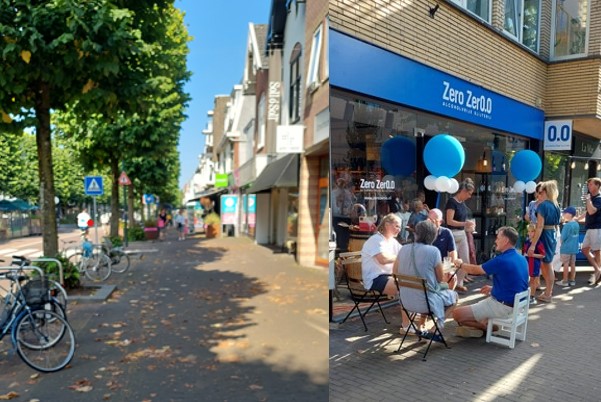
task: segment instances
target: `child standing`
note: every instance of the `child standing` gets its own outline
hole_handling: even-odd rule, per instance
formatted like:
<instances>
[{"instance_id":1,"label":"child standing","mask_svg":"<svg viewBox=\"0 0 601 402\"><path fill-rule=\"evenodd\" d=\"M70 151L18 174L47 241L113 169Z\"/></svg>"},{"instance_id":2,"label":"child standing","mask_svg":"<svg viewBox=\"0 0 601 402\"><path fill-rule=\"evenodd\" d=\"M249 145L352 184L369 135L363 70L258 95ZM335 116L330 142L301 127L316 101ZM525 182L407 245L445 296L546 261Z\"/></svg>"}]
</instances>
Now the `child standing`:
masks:
<instances>
[{"instance_id":1,"label":"child standing","mask_svg":"<svg viewBox=\"0 0 601 402\"><path fill-rule=\"evenodd\" d=\"M544 246L540 240L537 243L535 247L535 251L532 257L527 257L527 252L531 245L531 240L535 234L536 225L531 223L527 227L528 236L524 243L522 251L528 262L530 281L529 279L530 293L531 294L530 301L531 306L538 303L534 296L540 283L540 270L541 262L545 255L545 250Z\"/></svg>"},{"instance_id":2,"label":"child standing","mask_svg":"<svg viewBox=\"0 0 601 402\"><path fill-rule=\"evenodd\" d=\"M569 205L563 212L564 225L561 231L561 239L560 256L563 267L563 277L561 281L557 281L556 284L563 287L568 286L575 286L575 265L576 255L579 251L579 246L578 244L580 228L578 223L575 219L576 213L577 213L575 207ZM569 277L568 274L568 268L569 270Z\"/></svg>"}]
</instances>

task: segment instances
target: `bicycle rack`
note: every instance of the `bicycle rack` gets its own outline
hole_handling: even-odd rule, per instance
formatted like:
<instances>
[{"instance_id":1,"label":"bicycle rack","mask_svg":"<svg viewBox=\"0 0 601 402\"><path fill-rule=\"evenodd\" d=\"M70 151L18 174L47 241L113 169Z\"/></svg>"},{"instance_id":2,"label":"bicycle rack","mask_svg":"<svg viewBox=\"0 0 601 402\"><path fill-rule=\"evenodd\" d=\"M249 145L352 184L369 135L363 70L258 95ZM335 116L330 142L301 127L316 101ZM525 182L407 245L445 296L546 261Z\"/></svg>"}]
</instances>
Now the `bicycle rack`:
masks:
<instances>
[{"instance_id":1,"label":"bicycle rack","mask_svg":"<svg viewBox=\"0 0 601 402\"><path fill-rule=\"evenodd\" d=\"M54 262L58 264L59 270L59 282L63 287L64 285L63 268L62 264L58 259L46 257L43 257L32 260L32 264L34 262Z\"/></svg>"}]
</instances>

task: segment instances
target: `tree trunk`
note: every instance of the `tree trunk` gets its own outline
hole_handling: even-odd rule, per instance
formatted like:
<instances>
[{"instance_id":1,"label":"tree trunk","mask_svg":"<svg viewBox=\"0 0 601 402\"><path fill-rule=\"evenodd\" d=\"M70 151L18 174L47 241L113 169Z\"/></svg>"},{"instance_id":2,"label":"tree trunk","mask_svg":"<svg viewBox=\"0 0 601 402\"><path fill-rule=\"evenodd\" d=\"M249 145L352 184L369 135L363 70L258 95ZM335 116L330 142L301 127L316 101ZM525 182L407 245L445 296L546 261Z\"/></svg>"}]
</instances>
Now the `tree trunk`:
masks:
<instances>
[{"instance_id":1,"label":"tree trunk","mask_svg":"<svg viewBox=\"0 0 601 402\"><path fill-rule=\"evenodd\" d=\"M118 181L120 173L119 170L119 161L115 158L111 158L110 163L112 177L111 198L111 213L110 236L114 237L118 236L119 223L121 216L119 209L119 185Z\"/></svg>"},{"instance_id":2,"label":"tree trunk","mask_svg":"<svg viewBox=\"0 0 601 402\"><path fill-rule=\"evenodd\" d=\"M50 113L50 99L49 86L44 83L39 83L36 93L35 110L37 120L36 133L36 138L38 158L38 171L40 183L40 193L41 223L43 239L43 252L45 256L55 257L58 253L58 246L55 203L55 193L53 177L52 149L51 142Z\"/></svg>"}]
</instances>

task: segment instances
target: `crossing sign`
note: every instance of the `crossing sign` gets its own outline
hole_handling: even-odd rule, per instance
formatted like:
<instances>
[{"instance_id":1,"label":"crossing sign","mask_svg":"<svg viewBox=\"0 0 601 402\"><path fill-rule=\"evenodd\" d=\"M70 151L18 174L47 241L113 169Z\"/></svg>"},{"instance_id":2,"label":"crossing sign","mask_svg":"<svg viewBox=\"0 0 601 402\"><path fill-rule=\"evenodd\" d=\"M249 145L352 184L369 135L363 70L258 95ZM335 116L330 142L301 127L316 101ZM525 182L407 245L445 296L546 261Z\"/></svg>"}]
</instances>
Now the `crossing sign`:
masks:
<instances>
[{"instance_id":1,"label":"crossing sign","mask_svg":"<svg viewBox=\"0 0 601 402\"><path fill-rule=\"evenodd\" d=\"M95 196L104 194L102 176L86 176L84 179L84 191L86 195L90 195Z\"/></svg>"},{"instance_id":2,"label":"crossing sign","mask_svg":"<svg viewBox=\"0 0 601 402\"><path fill-rule=\"evenodd\" d=\"M125 171L122 171L120 176L118 180L119 184L119 185L126 186L131 185L131 181L127 175Z\"/></svg>"}]
</instances>

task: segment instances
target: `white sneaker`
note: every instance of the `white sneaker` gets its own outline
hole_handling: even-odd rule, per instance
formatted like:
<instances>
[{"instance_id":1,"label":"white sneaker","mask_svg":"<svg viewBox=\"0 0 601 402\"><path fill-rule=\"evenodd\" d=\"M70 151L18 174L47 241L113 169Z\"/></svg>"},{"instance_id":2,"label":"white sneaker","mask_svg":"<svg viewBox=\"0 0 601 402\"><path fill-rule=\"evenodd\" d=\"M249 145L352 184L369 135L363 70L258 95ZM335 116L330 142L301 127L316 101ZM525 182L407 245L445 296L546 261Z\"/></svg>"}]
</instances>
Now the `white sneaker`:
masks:
<instances>
[{"instance_id":1,"label":"white sneaker","mask_svg":"<svg viewBox=\"0 0 601 402\"><path fill-rule=\"evenodd\" d=\"M570 286L569 282L568 281L560 280L562 281L557 281L554 283L558 286L565 287Z\"/></svg>"}]
</instances>

